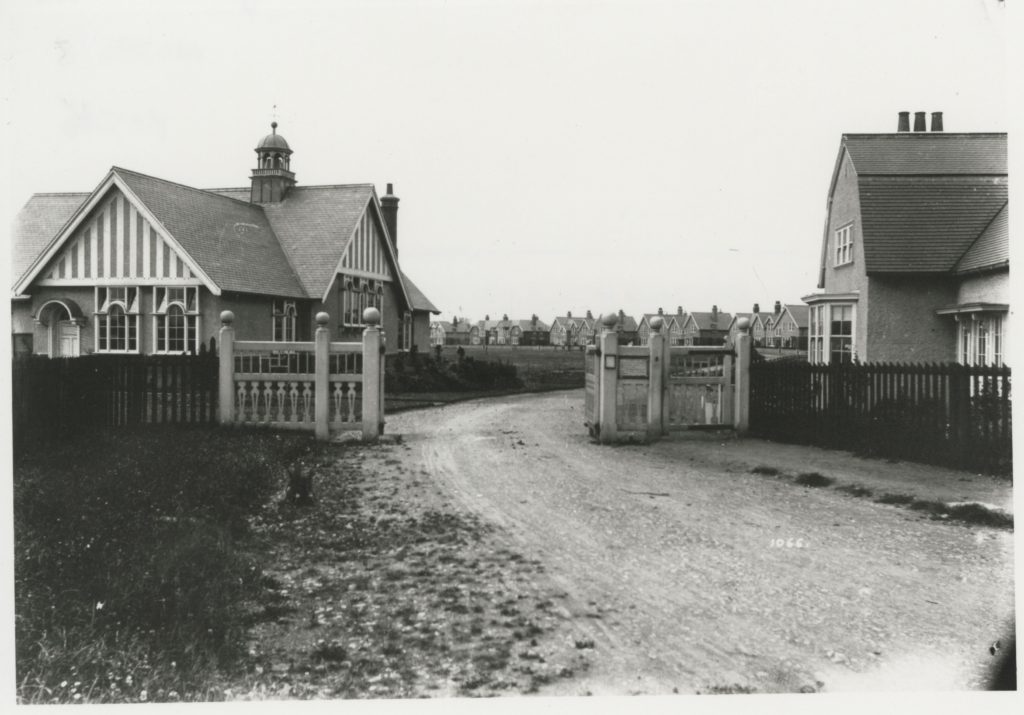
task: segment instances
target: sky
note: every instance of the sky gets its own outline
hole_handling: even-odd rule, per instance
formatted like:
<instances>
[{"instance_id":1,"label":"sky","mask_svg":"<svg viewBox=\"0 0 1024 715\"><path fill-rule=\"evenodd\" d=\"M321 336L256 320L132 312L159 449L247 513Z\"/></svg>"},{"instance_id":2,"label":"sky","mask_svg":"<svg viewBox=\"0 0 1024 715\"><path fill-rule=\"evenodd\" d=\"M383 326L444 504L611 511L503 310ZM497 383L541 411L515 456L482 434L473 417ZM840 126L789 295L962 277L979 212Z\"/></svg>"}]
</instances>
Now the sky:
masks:
<instances>
[{"instance_id":1,"label":"sky","mask_svg":"<svg viewBox=\"0 0 1024 715\"><path fill-rule=\"evenodd\" d=\"M275 116L293 150L292 167L301 185L373 182L381 195L389 181L400 198L398 244L403 267L444 316L529 318L624 309L627 313L684 310L748 311L753 304L794 303L815 290L828 186L843 132L895 132L898 111L943 111L946 131L1008 131L1005 9L999 0L761 0L645 2L492 1L264 2L75 2L2 0L4 188L0 216L6 227L33 192L92 191L112 164L201 188L248 185L256 144Z\"/></svg>"}]
</instances>

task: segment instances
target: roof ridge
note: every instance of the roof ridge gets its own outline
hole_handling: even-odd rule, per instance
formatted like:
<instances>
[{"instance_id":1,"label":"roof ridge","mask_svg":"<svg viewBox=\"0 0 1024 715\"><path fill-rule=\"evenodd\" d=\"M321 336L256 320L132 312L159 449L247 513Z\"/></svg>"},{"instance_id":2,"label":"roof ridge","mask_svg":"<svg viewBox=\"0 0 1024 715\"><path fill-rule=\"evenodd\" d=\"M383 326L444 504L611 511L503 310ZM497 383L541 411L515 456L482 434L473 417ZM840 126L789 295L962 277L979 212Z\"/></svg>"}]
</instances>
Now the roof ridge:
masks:
<instances>
[{"instance_id":1,"label":"roof ridge","mask_svg":"<svg viewBox=\"0 0 1024 715\"><path fill-rule=\"evenodd\" d=\"M187 185L174 181L151 175L114 165L111 169L111 171L123 172L168 184L213 197L253 206L259 208L259 206L248 201L244 201L208 190Z\"/></svg>"},{"instance_id":2,"label":"roof ridge","mask_svg":"<svg viewBox=\"0 0 1024 715\"><path fill-rule=\"evenodd\" d=\"M361 183L343 184L311 185L296 185L290 188L289 191L296 190L334 188L366 187L375 188L374 184L370 182L359 182ZM225 191L249 191L251 187L245 186L237 187L219 187L204 189L196 189L202 191L214 192Z\"/></svg>"},{"instance_id":3,"label":"roof ridge","mask_svg":"<svg viewBox=\"0 0 1024 715\"><path fill-rule=\"evenodd\" d=\"M45 197L68 196L89 196L92 192L87 191L83 192L80 191L76 192L37 192L32 194L31 197Z\"/></svg>"},{"instance_id":4,"label":"roof ridge","mask_svg":"<svg viewBox=\"0 0 1024 715\"><path fill-rule=\"evenodd\" d=\"M1009 132L944 132L884 132L880 133L860 132L843 132L842 137L914 137L918 138L929 137L1007 137Z\"/></svg>"}]
</instances>

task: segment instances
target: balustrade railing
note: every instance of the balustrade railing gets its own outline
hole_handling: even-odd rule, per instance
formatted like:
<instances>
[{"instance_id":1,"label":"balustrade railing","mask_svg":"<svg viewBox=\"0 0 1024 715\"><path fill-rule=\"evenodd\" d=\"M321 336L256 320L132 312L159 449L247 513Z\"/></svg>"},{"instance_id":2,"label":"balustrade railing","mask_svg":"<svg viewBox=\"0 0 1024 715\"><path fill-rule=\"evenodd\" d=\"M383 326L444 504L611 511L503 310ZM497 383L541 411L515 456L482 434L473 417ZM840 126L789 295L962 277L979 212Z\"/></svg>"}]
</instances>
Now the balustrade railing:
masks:
<instances>
[{"instance_id":1,"label":"balustrade railing","mask_svg":"<svg viewBox=\"0 0 1024 715\"><path fill-rule=\"evenodd\" d=\"M318 313L316 337L314 343L258 341L235 341L232 327L233 315L228 311L222 314L221 347L221 423L259 425L288 429L313 429L319 438L326 439L332 431L361 431L367 440L379 436L383 411L383 379L379 312L371 307L363 317L368 326L361 342L330 342L327 313Z\"/></svg>"}]
</instances>

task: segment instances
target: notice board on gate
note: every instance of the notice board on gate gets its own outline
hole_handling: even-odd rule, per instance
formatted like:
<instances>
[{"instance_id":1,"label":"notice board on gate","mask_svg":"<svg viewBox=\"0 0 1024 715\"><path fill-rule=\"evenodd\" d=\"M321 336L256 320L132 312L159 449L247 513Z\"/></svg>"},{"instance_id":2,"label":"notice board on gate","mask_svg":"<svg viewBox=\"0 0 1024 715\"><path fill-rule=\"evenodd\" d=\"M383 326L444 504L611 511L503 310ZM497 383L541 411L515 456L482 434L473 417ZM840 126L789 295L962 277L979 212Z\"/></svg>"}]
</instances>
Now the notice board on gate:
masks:
<instances>
[{"instance_id":1,"label":"notice board on gate","mask_svg":"<svg viewBox=\"0 0 1024 715\"><path fill-rule=\"evenodd\" d=\"M618 378L626 378L647 379L649 376L649 358L645 356L643 357L635 357L619 356L619 362Z\"/></svg>"}]
</instances>

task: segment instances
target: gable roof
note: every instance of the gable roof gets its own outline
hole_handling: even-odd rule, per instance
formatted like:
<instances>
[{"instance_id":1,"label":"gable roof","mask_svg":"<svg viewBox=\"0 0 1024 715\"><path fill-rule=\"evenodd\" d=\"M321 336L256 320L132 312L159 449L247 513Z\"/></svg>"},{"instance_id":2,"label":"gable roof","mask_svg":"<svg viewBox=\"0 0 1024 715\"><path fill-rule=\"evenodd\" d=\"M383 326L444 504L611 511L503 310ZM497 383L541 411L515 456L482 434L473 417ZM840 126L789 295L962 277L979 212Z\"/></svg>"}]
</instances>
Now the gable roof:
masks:
<instances>
[{"instance_id":1,"label":"gable roof","mask_svg":"<svg viewBox=\"0 0 1024 715\"><path fill-rule=\"evenodd\" d=\"M940 273L952 271L1007 201L1007 135L1003 133L944 133L903 132L895 134L843 134L829 189L829 214L843 161L847 156L856 173L860 202L865 271L869 273ZM830 226L829 215L824 231L818 286L823 288Z\"/></svg>"},{"instance_id":2,"label":"gable roof","mask_svg":"<svg viewBox=\"0 0 1024 715\"><path fill-rule=\"evenodd\" d=\"M39 194L32 197L19 214L14 224L12 264L21 289L44 267L45 259L67 237L74 225L84 219L86 210L115 184L153 216L156 228L166 233L201 270L217 290L322 299L336 276L336 270L361 220L368 210L385 238L388 230L380 215L374 187L370 184L293 187L282 202L274 204L250 204L250 188L198 189L115 166L91 193ZM413 310L439 311L399 269L390 241L386 239L388 262L394 270L396 287Z\"/></svg>"},{"instance_id":3,"label":"gable roof","mask_svg":"<svg viewBox=\"0 0 1024 715\"><path fill-rule=\"evenodd\" d=\"M437 309L434 305L403 272L402 277L408 296L410 302L410 306L413 311L428 311L439 315L441 311Z\"/></svg>"},{"instance_id":4,"label":"gable roof","mask_svg":"<svg viewBox=\"0 0 1024 715\"><path fill-rule=\"evenodd\" d=\"M858 175L982 175L1005 174L1007 165L1007 135L998 133L901 132L893 134L844 134L842 142L851 158Z\"/></svg>"},{"instance_id":5,"label":"gable roof","mask_svg":"<svg viewBox=\"0 0 1024 715\"><path fill-rule=\"evenodd\" d=\"M809 324L809 306L805 304L786 304L783 308L780 318L781 321L781 315L788 313L799 328L807 328Z\"/></svg>"},{"instance_id":6,"label":"gable roof","mask_svg":"<svg viewBox=\"0 0 1024 715\"><path fill-rule=\"evenodd\" d=\"M1009 265L1008 204L1003 207L978 239L962 257L955 268L957 272L962 273Z\"/></svg>"},{"instance_id":7,"label":"gable roof","mask_svg":"<svg viewBox=\"0 0 1024 715\"><path fill-rule=\"evenodd\" d=\"M700 330L711 330L711 324L712 312L695 311L688 314L689 317ZM720 310L717 314L716 330L727 330L732 320L731 314Z\"/></svg>"},{"instance_id":8,"label":"gable roof","mask_svg":"<svg viewBox=\"0 0 1024 715\"><path fill-rule=\"evenodd\" d=\"M16 281L29 269L35 260L70 219L90 194L79 191L79 193L46 193L33 195L17 215L12 226L10 264L12 268L12 276Z\"/></svg>"},{"instance_id":9,"label":"gable roof","mask_svg":"<svg viewBox=\"0 0 1024 715\"><path fill-rule=\"evenodd\" d=\"M863 242L866 272L946 272L952 269L1008 201L1007 177L954 176L946 177L863 177L859 182Z\"/></svg>"},{"instance_id":10,"label":"gable roof","mask_svg":"<svg viewBox=\"0 0 1024 715\"><path fill-rule=\"evenodd\" d=\"M257 205L120 168L114 167L111 171L123 180L130 190L221 290L244 292L255 292L292 297L308 297L263 210Z\"/></svg>"}]
</instances>

